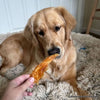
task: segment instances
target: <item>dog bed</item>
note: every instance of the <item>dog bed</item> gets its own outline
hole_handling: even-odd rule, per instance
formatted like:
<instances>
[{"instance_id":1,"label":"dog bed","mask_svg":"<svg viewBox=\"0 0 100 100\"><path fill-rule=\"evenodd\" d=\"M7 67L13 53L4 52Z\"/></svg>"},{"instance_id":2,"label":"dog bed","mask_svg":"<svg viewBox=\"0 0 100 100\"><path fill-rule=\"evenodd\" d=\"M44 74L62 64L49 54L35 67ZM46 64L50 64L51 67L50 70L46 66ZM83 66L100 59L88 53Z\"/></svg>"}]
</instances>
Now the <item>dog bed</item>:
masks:
<instances>
[{"instance_id":1,"label":"dog bed","mask_svg":"<svg viewBox=\"0 0 100 100\"><path fill-rule=\"evenodd\" d=\"M89 35L72 32L72 34L73 42L76 48L77 54L77 77L78 85L79 87L84 89L84 90L88 91L93 100L100 100L100 39L95 38ZM31 90L29 87L28 91L30 91L34 94L32 96L28 96L24 97L24 100L78 100L77 95L77 94L73 89L71 85L65 82L52 82L54 83L49 82L45 82L45 84L35 85ZM6 76L10 79L12 79L18 76L24 69L23 65L21 64L9 70L6 74ZM9 81L5 78L1 76L0 77L0 95L1 97ZM7 38L7 37L12 34L0 34L0 43ZM1 65L1 61L0 59L0 63Z\"/></svg>"}]
</instances>

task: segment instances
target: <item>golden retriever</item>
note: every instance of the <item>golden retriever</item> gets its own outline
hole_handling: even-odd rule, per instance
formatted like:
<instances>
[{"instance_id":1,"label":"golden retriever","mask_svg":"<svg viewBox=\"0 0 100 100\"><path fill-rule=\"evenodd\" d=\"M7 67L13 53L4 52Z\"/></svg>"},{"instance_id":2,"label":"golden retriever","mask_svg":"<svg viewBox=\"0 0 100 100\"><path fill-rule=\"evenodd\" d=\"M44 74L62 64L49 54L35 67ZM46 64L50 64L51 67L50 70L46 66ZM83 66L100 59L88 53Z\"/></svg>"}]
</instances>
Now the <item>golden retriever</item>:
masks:
<instances>
[{"instance_id":1,"label":"golden retriever","mask_svg":"<svg viewBox=\"0 0 100 100\"><path fill-rule=\"evenodd\" d=\"M0 46L0 55L1 55L3 59L3 63L1 67L0 68L0 74L4 75L8 69L15 66L20 63L22 63L25 65L26 69L24 73L31 73L35 66L48 56L58 53L59 55L48 67L48 69L41 80L46 81L50 80L57 81L65 81L70 83L73 87L76 92L80 95L86 95L86 93L80 89L78 87L76 81L76 51L74 45L73 47L73 42L70 34L72 29L74 28L76 24L76 20L74 18L65 8L61 7L56 7L58 8L50 7L52 8L47 8L40 11L33 15L29 20L24 30L24 32L17 34L11 36L6 39ZM82 98L85 100L89 100L89 98Z\"/></svg>"}]
</instances>

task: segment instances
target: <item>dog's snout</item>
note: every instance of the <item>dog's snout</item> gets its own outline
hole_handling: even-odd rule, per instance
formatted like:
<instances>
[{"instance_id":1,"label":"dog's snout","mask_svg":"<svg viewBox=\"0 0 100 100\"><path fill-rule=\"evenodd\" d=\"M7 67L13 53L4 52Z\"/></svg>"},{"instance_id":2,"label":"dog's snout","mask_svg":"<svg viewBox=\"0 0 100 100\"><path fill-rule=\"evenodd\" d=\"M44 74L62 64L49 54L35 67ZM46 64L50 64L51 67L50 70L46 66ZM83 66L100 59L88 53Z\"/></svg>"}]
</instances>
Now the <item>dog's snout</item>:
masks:
<instances>
[{"instance_id":1,"label":"dog's snout","mask_svg":"<svg viewBox=\"0 0 100 100\"><path fill-rule=\"evenodd\" d=\"M53 49L48 50L48 54L49 56L57 53L58 54L60 54L60 49L56 47L51 48Z\"/></svg>"}]
</instances>

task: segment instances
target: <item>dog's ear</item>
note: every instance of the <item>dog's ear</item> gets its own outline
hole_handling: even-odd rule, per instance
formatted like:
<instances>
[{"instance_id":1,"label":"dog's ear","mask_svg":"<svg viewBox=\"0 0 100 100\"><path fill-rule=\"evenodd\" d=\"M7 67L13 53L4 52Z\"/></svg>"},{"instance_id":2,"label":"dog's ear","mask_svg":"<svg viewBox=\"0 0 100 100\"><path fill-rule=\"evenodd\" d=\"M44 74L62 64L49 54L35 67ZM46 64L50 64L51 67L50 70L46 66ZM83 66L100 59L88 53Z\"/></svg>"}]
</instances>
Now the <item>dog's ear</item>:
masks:
<instances>
[{"instance_id":1,"label":"dog's ear","mask_svg":"<svg viewBox=\"0 0 100 100\"><path fill-rule=\"evenodd\" d=\"M28 22L24 30L24 35L27 40L31 42L35 45L37 45L38 42L36 37L34 33L34 17L31 17L28 21Z\"/></svg>"},{"instance_id":2,"label":"dog's ear","mask_svg":"<svg viewBox=\"0 0 100 100\"><path fill-rule=\"evenodd\" d=\"M71 31L75 26L76 24L76 20L75 19L65 8L61 7L56 7L58 8L55 8L58 13L64 18L65 24L65 29L66 27L65 31L66 29L66 34L65 39L68 39L66 40L70 39L70 35Z\"/></svg>"}]
</instances>

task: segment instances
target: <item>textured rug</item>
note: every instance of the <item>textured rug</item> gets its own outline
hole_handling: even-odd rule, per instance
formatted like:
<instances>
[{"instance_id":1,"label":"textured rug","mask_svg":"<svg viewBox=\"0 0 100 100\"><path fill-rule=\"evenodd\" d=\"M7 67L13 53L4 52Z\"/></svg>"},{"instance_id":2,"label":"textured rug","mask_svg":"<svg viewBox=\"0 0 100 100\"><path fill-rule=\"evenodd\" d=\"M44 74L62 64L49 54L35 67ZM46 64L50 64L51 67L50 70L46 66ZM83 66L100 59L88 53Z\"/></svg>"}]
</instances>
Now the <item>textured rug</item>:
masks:
<instances>
[{"instance_id":1,"label":"textured rug","mask_svg":"<svg viewBox=\"0 0 100 100\"><path fill-rule=\"evenodd\" d=\"M93 100L100 100L100 39L95 38L89 35L77 33L75 33L73 31L72 35L73 41L77 51L77 74L78 86L83 89L88 91ZM34 86L32 89L28 89L28 91L32 91L33 95L32 96L28 96L23 99L26 100L78 100L77 95L78 94L74 92L72 87L67 83L63 82L53 82L55 83L46 82L43 86L42 84ZM18 76L24 69L23 65L21 64L17 66L8 71L6 75L9 79L12 79ZM2 96L3 93L8 83L8 80L5 78L1 76L0 77L0 95ZM0 34L0 43L10 35L12 34ZM0 63L1 65L1 61Z\"/></svg>"}]
</instances>

